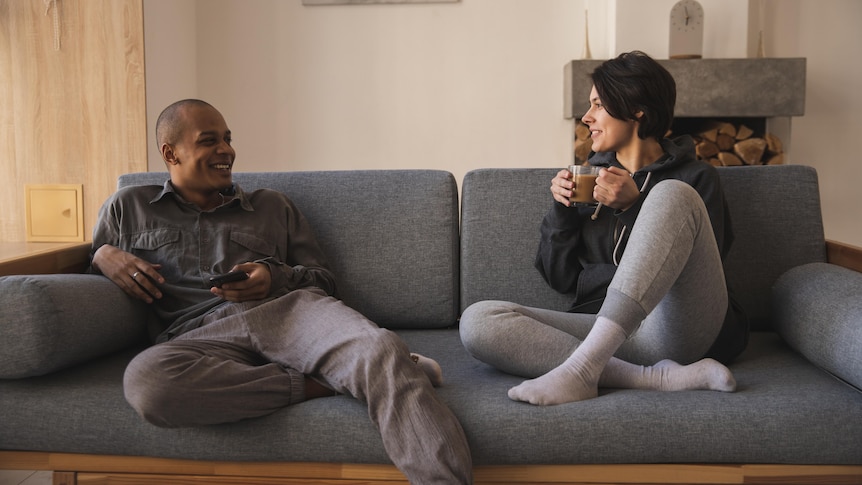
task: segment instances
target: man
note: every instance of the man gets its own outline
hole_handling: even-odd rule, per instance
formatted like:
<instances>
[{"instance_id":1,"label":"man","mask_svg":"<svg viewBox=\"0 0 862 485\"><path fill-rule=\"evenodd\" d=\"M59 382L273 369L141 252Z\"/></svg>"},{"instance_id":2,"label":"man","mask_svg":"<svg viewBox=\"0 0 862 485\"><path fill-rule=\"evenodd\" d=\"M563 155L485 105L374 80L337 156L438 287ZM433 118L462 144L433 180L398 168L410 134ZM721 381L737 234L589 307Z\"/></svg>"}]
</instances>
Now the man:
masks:
<instances>
[{"instance_id":1,"label":"man","mask_svg":"<svg viewBox=\"0 0 862 485\"><path fill-rule=\"evenodd\" d=\"M165 327L153 345L134 358L125 371L124 387L127 400L148 422L165 427L195 426L229 422L265 415L297 402L340 392L367 403L370 417L379 429L389 456L412 483L471 483L471 454L459 422L433 391L432 380L439 383L441 370L435 361L411 353L393 332L380 328L335 298L335 280L305 218L285 195L268 189L247 193L233 183L231 173L235 157L230 131L220 112L201 100L182 100L166 108L158 119L156 137L171 178L163 186L144 186L121 189L103 205L94 234L92 268L108 277L128 294L151 304ZM246 273L247 279L210 288L209 277L232 270Z\"/></svg>"}]
</instances>

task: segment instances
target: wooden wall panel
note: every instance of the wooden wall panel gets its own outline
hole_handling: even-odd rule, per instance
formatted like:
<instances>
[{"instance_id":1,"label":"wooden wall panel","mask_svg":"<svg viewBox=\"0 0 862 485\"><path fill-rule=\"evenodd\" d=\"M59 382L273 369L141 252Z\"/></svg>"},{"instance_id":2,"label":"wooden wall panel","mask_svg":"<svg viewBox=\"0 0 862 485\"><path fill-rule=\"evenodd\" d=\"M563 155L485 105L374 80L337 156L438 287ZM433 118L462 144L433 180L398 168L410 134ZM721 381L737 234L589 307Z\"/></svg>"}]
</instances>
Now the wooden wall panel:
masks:
<instances>
[{"instance_id":1,"label":"wooden wall panel","mask_svg":"<svg viewBox=\"0 0 862 485\"><path fill-rule=\"evenodd\" d=\"M115 189L117 176L124 173L147 170L143 21L142 0L57 0L60 49L55 51L55 33L53 15L42 0L0 0L0 178L4 186L0 194L0 241L22 241L25 237L24 184L83 184L85 232L89 241L99 207Z\"/></svg>"}]
</instances>

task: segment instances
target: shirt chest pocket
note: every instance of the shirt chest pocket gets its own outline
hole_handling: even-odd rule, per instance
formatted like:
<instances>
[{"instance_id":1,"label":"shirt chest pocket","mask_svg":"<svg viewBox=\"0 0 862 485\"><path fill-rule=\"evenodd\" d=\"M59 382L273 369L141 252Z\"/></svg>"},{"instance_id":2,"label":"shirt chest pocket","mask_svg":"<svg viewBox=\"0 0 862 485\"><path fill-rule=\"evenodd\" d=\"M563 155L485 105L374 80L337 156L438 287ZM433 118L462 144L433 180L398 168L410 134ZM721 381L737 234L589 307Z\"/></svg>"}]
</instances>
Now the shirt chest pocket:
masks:
<instances>
[{"instance_id":1,"label":"shirt chest pocket","mask_svg":"<svg viewBox=\"0 0 862 485\"><path fill-rule=\"evenodd\" d=\"M181 238L180 231L175 229L157 229L149 231L139 232L128 236L128 246L131 253L149 262L162 265L162 275L171 280L178 275L173 274L181 265L183 256L186 252L180 244Z\"/></svg>"},{"instance_id":2,"label":"shirt chest pocket","mask_svg":"<svg viewBox=\"0 0 862 485\"><path fill-rule=\"evenodd\" d=\"M180 238L180 231L172 229L157 229L155 230L136 233L129 236L130 241L129 244L133 251L151 252L162 250L172 245L176 245Z\"/></svg>"},{"instance_id":3,"label":"shirt chest pocket","mask_svg":"<svg viewBox=\"0 0 862 485\"><path fill-rule=\"evenodd\" d=\"M257 235L249 233L236 231L232 231L230 235L230 243L233 250L246 255L244 259L251 261L268 257L276 256L276 245L274 241L264 239Z\"/></svg>"}]
</instances>

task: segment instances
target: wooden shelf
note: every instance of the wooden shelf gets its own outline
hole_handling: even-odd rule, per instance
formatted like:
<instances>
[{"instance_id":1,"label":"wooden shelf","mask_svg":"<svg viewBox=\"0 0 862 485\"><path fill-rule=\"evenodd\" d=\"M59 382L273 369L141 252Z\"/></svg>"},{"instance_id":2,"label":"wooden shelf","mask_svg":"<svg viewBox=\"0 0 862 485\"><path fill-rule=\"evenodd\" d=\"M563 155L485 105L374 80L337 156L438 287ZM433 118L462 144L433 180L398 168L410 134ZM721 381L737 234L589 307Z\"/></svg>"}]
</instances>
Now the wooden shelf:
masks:
<instances>
[{"instance_id":1,"label":"wooden shelf","mask_svg":"<svg viewBox=\"0 0 862 485\"><path fill-rule=\"evenodd\" d=\"M88 264L91 242L64 243L32 242L0 242L0 276L30 274L80 273L84 271Z\"/></svg>"},{"instance_id":2,"label":"wooden shelf","mask_svg":"<svg viewBox=\"0 0 862 485\"><path fill-rule=\"evenodd\" d=\"M828 262L854 270L858 272L862 272L862 248L855 246L831 240L826 240L827 252L827 258Z\"/></svg>"}]
</instances>

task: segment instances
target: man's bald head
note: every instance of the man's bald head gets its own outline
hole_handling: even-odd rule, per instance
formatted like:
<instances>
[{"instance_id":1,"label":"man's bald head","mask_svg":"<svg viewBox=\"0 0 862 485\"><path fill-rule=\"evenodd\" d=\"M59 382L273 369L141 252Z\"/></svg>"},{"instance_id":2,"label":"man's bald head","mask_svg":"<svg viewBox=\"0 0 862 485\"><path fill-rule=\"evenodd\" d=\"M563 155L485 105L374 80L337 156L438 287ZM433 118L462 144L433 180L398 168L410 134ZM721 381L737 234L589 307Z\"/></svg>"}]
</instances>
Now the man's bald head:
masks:
<instances>
[{"instance_id":1,"label":"man's bald head","mask_svg":"<svg viewBox=\"0 0 862 485\"><path fill-rule=\"evenodd\" d=\"M189 107L207 107L215 109L212 105L204 101L196 99L185 99L176 102L165 108L159 116L156 125L156 139L159 149L165 144L172 145L176 144L185 127L184 124L184 119L182 115L185 109Z\"/></svg>"}]
</instances>

